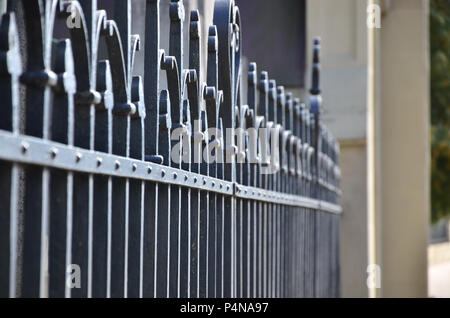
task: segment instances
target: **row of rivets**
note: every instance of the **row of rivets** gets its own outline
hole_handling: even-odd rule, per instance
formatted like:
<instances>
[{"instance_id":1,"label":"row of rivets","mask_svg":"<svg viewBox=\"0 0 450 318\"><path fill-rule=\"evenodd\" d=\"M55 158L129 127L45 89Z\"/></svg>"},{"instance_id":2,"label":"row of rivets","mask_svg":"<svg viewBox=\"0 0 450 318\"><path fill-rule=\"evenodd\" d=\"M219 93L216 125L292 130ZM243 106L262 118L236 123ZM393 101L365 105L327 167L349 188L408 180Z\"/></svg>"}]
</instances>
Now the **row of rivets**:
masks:
<instances>
[{"instance_id":1,"label":"row of rivets","mask_svg":"<svg viewBox=\"0 0 450 318\"><path fill-rule=\"evenodd\" d=\"M273 196L260 191L251 190L252 196L255 196L273 199L286 200L288 198ZM30 146L29 142L23 141L21 144L21 150L23 154L28 153ZM52 147L50 150L50 155L52 159L56 158L59 152L58 148ZM223 183L216 184L216 181L211 181L210 188L217 188L223 189L224 187ZM82 161L83 155L81 152L76 152L75 157L76 162L79 163ZM249 192L249 189L238 187L236 189L237 193L245 192L246 196ZM119 170L121 166L119 159L114 162L114 169ZM96 158L97 167L101 167L103 160L100 156ZM137 163L132 163L131 167L133 172L135 172L139 169ZM161 177L164 178L166 177L166 171L161 169ZM208 183L206 178L202 178L202 183L205 187ZM152 167L148 165L147 169L147 173L150 174L152 173ZM174 172L172 175L175 181L178 177L178 173ZM198 183L198 178L193 176L193 183L196 184ZM188 175L184 175L184 181L188 182L189 178ZM228 184L225 191L230 192L230 186Z\"/></svg>"}]
</instances>

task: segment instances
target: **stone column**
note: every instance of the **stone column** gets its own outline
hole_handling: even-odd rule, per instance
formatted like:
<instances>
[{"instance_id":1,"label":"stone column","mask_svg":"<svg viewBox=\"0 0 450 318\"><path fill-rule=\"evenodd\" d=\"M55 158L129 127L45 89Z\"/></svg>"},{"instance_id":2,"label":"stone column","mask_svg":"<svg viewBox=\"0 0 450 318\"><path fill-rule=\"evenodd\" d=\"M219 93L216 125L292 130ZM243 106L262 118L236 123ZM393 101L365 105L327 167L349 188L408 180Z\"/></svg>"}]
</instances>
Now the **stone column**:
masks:
<instances>
[{"instance_id":1,"label":"stone column","mask_svg":"<svg viewBox=\"0 0 450 318\"><path fill-rule=\"evenodd\" d=\"M381 55L381 123L379 133L381 148L381 252L381 297L427 297L427 249L429 218L429 107L429 77L428 0L395 0L389 2L389 7L382 21L380 41Z\"/></svg>"}]
</instances>

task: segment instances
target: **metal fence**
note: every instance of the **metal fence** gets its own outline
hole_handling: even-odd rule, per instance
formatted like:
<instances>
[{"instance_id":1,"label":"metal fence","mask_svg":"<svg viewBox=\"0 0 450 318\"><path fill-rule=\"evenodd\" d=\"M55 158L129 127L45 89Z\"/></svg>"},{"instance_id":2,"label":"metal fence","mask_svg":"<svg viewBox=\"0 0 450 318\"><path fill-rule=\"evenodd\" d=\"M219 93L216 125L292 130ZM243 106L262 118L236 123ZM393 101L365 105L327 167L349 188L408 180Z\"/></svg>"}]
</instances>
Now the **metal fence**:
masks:
<instances>
[{"instance_id":1,"label":"metal fence","mask_svg":"<svg viewBox=\"0 0 450 318\"><path fill-rule=\"evenodd\" d=\"M339 297L339 176L337 142L320 122L319 40L315 40L311 95L308 106L301 103L252 64L248 71L248 83L241 83L241 32L239 11L232 0L215 0L214 22L205 41L200 38L199 12L190 12L190 30L183 31L184 10L182 1L172 0L170 4L170 48L168 55L160 49L159 0L146 0L145 49L140 53L140 36L130 34L132 0L114 1L116 21L108 20L105 11L97 10L97 1L9 0L0 28L0 296L9 297ZM63 20L70 34L69 40L54 40L53 27L57 19ZM133 76L135 54L145 54L145 78ZM201 44L208 47L206 82L201 79ZM98 60L99 43L105 44L108 60ZM160 90L160 72L166 72L168 90ZM204 152L211 153L216 160L199 160ZM192 160L172 161L174 152ZM189 37L189 48L183 48L185 32ZM183 65L183 54L189 54L189 65ZM246 85L248 99L243 101L242 87ZM215 137L208 128L216 127L220 130ZM174 130L182 132L174 138Z\"/></svg>"}]
</instances>

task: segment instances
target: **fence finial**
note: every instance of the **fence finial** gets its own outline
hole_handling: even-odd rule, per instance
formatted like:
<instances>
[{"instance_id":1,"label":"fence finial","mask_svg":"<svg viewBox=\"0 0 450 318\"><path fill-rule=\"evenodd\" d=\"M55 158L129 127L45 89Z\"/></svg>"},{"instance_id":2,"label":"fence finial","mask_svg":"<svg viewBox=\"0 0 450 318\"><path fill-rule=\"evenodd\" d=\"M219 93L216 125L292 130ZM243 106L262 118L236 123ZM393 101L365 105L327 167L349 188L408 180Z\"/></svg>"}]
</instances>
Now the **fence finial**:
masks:
<instances>
[{"instance_id":1,"label":"fence finial","mask_svg":"<svg viewBox=\"0 0 450 318\"><path fill-rule=\"evenodd\" d=\"M314 115L317 122L318 122L322 104L320 84L320 39L321 38L317 37L314 39L313 54L312 77L311 81L310 98L310 110Z\"/></svg>"},{"instance_id":2,"label":"fence finial","mask_svg":"<svg viewBox=\"0 0 450 318\"><path fill-rule=\"evenodd\" d=\"M310 93L313 95L318 95L321 93L320 86L320 37L316 37L314 40L313 53L313 58L312 75L312 79Z\"/></svg>"}]
</instances>

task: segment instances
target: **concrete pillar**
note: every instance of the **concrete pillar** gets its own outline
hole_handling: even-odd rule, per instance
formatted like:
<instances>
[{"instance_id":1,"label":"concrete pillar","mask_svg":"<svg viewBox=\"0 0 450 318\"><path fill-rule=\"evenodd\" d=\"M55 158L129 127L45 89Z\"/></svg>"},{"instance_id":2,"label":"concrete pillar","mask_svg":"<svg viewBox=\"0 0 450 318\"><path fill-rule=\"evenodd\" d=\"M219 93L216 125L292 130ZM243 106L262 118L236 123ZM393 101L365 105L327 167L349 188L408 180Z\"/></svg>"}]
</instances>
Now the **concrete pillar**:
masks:
<instances>
[{"instance_id":1,"label":"concrete pillar","mask_svg":"<svg viewBox=\"0 0 450 318\"><path fill-rule=\"evenodd\" d=\"M378 132L381 140L381 244L381 297L427 297L427 250L429 215L429 87L428 0L395 0L390 2L388 10L383 19L380 39L381 59L381 126Z\"/></svg>"},{"instance_id":2,"label":"concrete pillar","mask_svg":"<svg viewBox=\"0 0 450 318\"><path fill-rule=\"evenodd\" d=\"M367 220L366 209L367 203L366 186L366 165L367 155L366 144L364 138L359 140L343 140L340 142L341 152L341 169L342 177L341 188L343 193L342 206L344 212L341 219L341 250L340 254L341 262L341 297L367 297L368 293L366 285L367 273L366 275L367 263Z\"/></svg>"}]
</instances>

